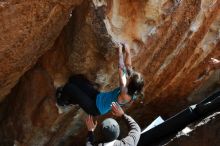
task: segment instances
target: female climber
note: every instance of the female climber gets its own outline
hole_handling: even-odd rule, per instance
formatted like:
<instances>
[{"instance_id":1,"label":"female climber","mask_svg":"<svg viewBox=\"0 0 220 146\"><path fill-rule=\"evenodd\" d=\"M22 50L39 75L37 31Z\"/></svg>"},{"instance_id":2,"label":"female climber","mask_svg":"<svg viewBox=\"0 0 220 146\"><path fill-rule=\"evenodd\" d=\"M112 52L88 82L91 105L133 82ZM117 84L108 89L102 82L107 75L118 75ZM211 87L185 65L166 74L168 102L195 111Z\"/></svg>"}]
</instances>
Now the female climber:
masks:
<instances>
[{"instance_id":1,"label":"female climber","mask_svg":"<svg viewBox=\"0 0 220 146\"><path fill-rule=\"evenodd\" d=\"M107 92L100 92L94 88L94 84L89 81L85 79L83 75L77 75L70 77L69 81L64 86L61 90L57 90L57 101L58 105L63 106L73 104L77 104L87 113L94 116L107 114L111 110L111 106L112 102L117 102L121 106L132 102L138 97L142 95L142 91L144 84L144 80L141 75L141 74L133 70L131 64L130 48L127 45L125 48L125 62L124 64L123 45L119 45L118 54L119 52L119 63L118 67L120 87L118 87L111 91Z\"/></svg>"}]
</instances>

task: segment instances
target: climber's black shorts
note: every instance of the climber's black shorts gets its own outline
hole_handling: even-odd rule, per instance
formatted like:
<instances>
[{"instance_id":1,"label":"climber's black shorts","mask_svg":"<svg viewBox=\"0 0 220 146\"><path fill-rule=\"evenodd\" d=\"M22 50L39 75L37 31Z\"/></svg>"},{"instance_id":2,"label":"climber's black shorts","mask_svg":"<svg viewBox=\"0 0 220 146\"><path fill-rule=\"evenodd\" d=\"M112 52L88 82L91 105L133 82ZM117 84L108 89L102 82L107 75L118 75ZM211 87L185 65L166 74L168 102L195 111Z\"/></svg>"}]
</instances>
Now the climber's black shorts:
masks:
<instances>
[{"instance_id":1,"label":"climber's black shorts","mask_svg":"<svg viewBox=\"0 0 220 146\"><path fill-rule=\"evenodd\" d=\"M99 91L94 88L92 83L80 75L75 75L77 76L72 76L69 80L69 81L63 88L61 93L61 97L59 98L58 103L59 105L78 104L85 112L94 116L99 115L100 115L100 113L96 105L96 97L99 93Z\"/></svg>"}]
</instances>

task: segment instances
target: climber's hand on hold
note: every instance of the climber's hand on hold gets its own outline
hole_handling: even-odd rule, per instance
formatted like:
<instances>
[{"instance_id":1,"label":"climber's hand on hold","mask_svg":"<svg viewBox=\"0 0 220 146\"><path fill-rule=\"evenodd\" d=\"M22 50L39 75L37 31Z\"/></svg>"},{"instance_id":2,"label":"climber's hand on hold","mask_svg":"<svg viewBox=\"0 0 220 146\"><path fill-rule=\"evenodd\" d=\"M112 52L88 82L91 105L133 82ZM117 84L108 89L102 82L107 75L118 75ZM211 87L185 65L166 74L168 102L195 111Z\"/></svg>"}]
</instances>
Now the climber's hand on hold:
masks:
<instances>
[{"instance_id":1,"label":"climber's hand on hold","mask_svg":"<svg viewBox=\"0 0 220 146\"><path fill-rule=\"evenodd\" d=\"M119 50L120 49L124 48L123 47L123 44L122 43L118 43Z\"/></svg>"},{"instance_id":2,"label":"climber's hand on hold","mask_svg":"<svg viewBox=\"0 0 220 146\"><path fill-rule=\"evenodd\" d=\"M123 51L123 44L119 43L118 44L118 49L119 53L122 53Z\"/></svg>"},{"instance_id":3,"label":"climber's hand on hold","mask_svg":"<svg viewBox=\"0 0 220 146\"><path fill-rule=\"evenodd\" d=\"M85 121L88 131L94 131L97 125L97 121L96 120L94 124L93 119L94 118L90 115L89 114Z\"/></svg>"},{"instance_id":4,"label":"climber's hand on hold","mask_svg":"<svg viewBox=\"0 0 220 146\"><path fill-rule=\"evenodd\" d=\"M123 110L118 103L114 102L112 102L112 114L118 117L122 117L120 116L124 115L124 111Z\"/></svg>"},{"instance_id":5,"label":"climber's hand on hold","mask_svg":"<svg viewBox=\"0 0 220 146\"><path fill-rule=\"evenodd\" d=\"M125 52L128 54L130 54L130 48L128 44L123 45L125 46Z\"/></svg>"}]
</instances>

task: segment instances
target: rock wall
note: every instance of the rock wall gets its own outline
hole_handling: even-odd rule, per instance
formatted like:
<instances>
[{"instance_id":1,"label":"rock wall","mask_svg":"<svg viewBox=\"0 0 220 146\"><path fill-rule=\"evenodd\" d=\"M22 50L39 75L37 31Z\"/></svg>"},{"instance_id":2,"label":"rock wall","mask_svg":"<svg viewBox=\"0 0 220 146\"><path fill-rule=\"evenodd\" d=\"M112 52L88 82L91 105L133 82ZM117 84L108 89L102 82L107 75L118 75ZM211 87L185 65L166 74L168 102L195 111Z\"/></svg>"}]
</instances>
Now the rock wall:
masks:
<instances>
[{"instance_id":1,"label":"rock wall","mask_svg":"<svg viewBox=\"0 0 220 146\"><path fill-rule=\"evenodd\" d=\"M116 61L117 56L115 56L116 52L111 50L113 45L110 38L107 34L104 23L100 19L98 16L104 14L94 10L92 3L85 1L80 5L75 8L70 15L71 17L68 23L64 28L51 49L44 54L38 61L34 67L23 75L18 84L14 87L12 91L1 104L1 110L3 114L0 117L1 128L2 133L0 136L0 144L5 145L11 145L15 144L19 146L34 145L49 145L53 146L58 145L82 145L83 141L85 140L86 132L83 121L85 117L85 113L77 107L73 107L69 109L64 109L68 111L60 115L56 106L55 93L56 88L63 85L71 74L81 73L85 74L89 72L88 78L97 82L103 85L103 88L112 87L114 85L109 85L109 79L107 73L115 74L116 72L110 67L104 67L109 61L114 60L115 66L117 66ZM78 142L74 140L78 138ZM83 64L79 64L80 61ZM108 72L109 70L114 72Z\"/></svg>"},{"instance_id":2,"label":"rock wall","mask_svg":"<svg viewBox=\"0 0 220 146\"><path fill-rule=\"evenodd\" d=\"M117 51L113 42L121 42L129 44L132 49L132 59L135 69L143 74L146 82L144 99L136 102L127 110L143 128L156 116L161 115L167 118L194 101L194 97L198 100L205 96L201 93L208 94L220 85L215 83L219 78L219 74L207 74L206 70L210 57L219 57L220 37L220 0L186 0L182 1L168 0L157 1L153 0L146 1L142 0L133 1L127 0L96 0L90 1L64 0L60 2L52 1L14 1L0 2L0 18L3 28L0 28L1 37L0 42L0 97L1 101L0 107L0 145L48 145L54 146L83 145L86 135L86 131L82 121L86 114L76 106L72 107L68 112L59 115L54 95L56 88L65 84L71 74L84 74L91 80L100 84L102 90L108 90L118 86L117 63ZM101 121L105 117L101 117L97 120ZM211 76L213 80L206 80Z\"/></svg>"},{"instance_id":3,"label":"rock wall","mask_svg":"<svg viewBox=\"0 0 220 146\"><path fill-rule=\"evenodd\" d=\"M115 41L122 42L126 42L132 46L134 52L139 54L133 57L135 66L145 75L146 85L146 96L153 97L159 97L178 96L183 97L190 93L196 85L191 81L195 81L204 70L206 58L218 50L219 44L219 1L192 1L194 0L178 1L167 0L161 1L133 1L123 0L121 1L113 0L111 4L105 20L108 31Z\"/></svg>"},{"instance_id":4,"label":"rock wall","mask_svg":"<svg viewBox=\"0 0 220 146\"><path fill-rule=\"evenodd\" d=\"M68 21L70 12L76 5L80 4L81 0L64 0L58 1L32 0L31 1L25 0L4 0L0 2L0 26L1 24L0 33L1 34L0 41L0 64L1 68L0 73L0 101L2 101L6 95L10 92L11 88L17 83L20 77L36 63L40 56L41 56L48 50L52 47L56 39L59 35L63 27Z\"/></svg>"}]
</instances>

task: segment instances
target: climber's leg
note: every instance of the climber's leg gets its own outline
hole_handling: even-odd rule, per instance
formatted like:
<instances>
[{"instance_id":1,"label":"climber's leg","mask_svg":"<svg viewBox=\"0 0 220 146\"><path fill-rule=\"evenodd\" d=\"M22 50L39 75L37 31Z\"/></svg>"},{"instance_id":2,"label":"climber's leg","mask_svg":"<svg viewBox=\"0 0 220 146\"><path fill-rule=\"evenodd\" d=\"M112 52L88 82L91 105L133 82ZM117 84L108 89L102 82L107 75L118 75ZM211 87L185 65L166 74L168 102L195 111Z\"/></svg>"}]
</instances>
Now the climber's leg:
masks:
<instances>
[{"instance_id":1,"label":"climber's leg","mask_svg":"<svg viewBox=\"0 0 220 146\"><path fill-rule=\"evenodd\" d=\"M94 83L93 83L87 79L86 78L84 75L78 74L80 75L74 75L69 78L69 83L74 83L72 84L76 85L85 93L91 98L95 100L97 95L99 94L99 91L93 87L95 86Z\"/></svg>"},{"instance_id":2,"label":"climber's leg","mask_svg":"<svg viewBox=\"0 0 220 146\"><path fill-rule=\"evenodd\" d=\"M65 85L62 90L62 94L60 98L62 100L68 100L63 103L78 104L85 112L94 116L99 115L100 115L99 110L97 108L96 104L96 100L91 99L88 95L83 92L80 88L73 84L69 83Z\"/></svg>"}]
</instances>

